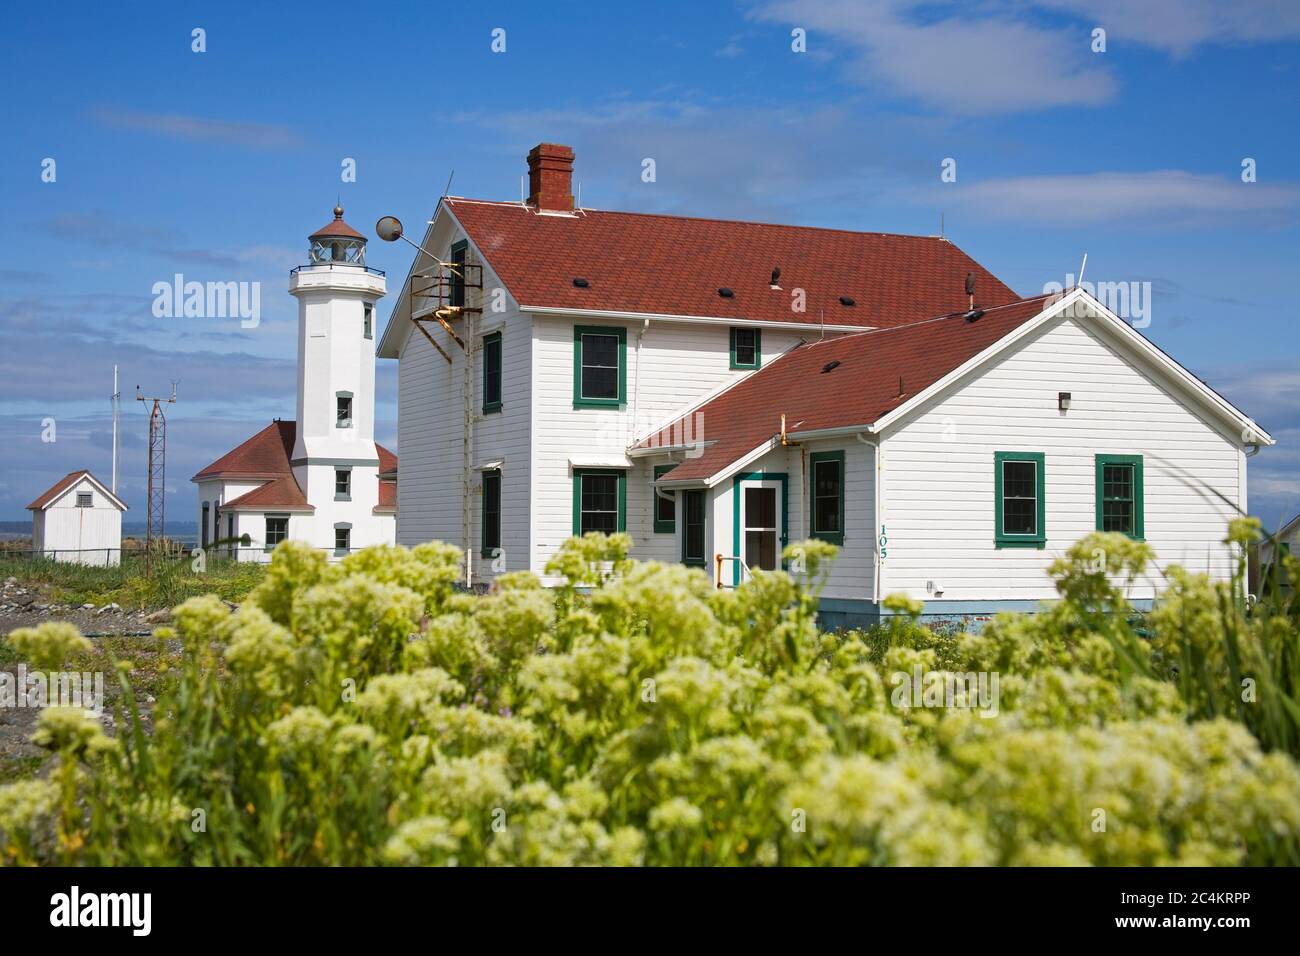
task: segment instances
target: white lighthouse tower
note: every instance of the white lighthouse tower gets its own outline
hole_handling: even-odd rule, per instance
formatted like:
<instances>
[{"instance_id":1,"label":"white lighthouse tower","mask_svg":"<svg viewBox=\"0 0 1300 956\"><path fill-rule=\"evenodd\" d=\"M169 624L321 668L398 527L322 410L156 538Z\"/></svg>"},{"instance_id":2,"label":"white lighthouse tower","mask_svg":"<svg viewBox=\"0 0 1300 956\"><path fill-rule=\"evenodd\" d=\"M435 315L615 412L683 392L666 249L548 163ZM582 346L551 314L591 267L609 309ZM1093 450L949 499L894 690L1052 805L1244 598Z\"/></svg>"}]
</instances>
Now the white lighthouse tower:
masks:
<instances>
[{"instance_id":1,"label":"white lighthouse tower","mask_svg":"<svg viewBox=\"0 0 1300 956\"><path fill-rule=\"evenodd\" d=\"M375 304L386 292L384 274L365 265L366 239L343 221L343 208L335 207L333 220L310 237L309 261L291 270L289 292L299 300L297 421L278 419L192 477L199 489L199 546L244 561L269 561L276 546L285 540L299 540L339 558L359 549L395 541L397 457L374 441Z\"/></svg>"},{"instance_id":2,"label":"white lighthouse tower","mask_svg":"<svg viewBox=\"0 0 1300 956\"><path fill-rule=\"evenodd\" d=\"M310 236L309 262L291 271L289 290L299 301L297 424L290 464L295 478L315 512L312 544L342 552L393 541L395 518L380 506L380 452L374 440L375 356L375 303L387 292L384 274L365 265L366 238L344 222L342 206L335 206L333 220Z\"/></svg>"}]
</instances>

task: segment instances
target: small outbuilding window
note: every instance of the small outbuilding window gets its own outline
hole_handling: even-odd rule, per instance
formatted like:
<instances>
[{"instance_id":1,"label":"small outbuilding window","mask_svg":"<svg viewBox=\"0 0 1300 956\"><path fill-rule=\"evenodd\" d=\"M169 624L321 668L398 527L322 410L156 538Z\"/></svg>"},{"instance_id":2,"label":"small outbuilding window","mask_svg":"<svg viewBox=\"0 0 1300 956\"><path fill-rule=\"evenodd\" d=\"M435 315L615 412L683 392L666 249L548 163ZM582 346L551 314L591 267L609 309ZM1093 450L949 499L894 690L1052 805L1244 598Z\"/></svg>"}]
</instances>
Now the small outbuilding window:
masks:
<instances>
[{"instance_id":1,"label":"small outbuilding window","mask_svg":"<svg viewBox=\"0 0 1300 956\"><path fill-rule=\"evenodd\" d=\"M705 492L701 490L685 490L683 494L683 517L682 560L684 564L692 566L704 566L706 562L706 519Z\"/></svg>"},{"instance_id":2,"label":"small outbuilding window","mask_svg":"<svg viewBox=\"0 0 1300 956\"><path fill-rule=\"evenodd\" d=\"M730 332L730 368L735 369L757 369L761 363L761 330L754 328L747 328L731 327Z\"/></svg>"},{"instance_id":3,"label":"small outbuilding window","mask_svg":"<svg viewBox=\"0 0 1300 956\"><path fill-rule=\"evenodd\" d=\"M81 508L93 508L93 494L90 492L78 492L76 498L76 507Z\"/></svg>"},{"instance_id":4,"label":"small outbuilding window","mask_svg":"<svg viewBox=\"0 0 1300 956\"><path fill-rule=\"evenodd\" d=\"M997 548L1020 547L1044 548L1045 544L1044 454L1034 452L995 452L995 543Z\"/></svg>"}]
</instances>

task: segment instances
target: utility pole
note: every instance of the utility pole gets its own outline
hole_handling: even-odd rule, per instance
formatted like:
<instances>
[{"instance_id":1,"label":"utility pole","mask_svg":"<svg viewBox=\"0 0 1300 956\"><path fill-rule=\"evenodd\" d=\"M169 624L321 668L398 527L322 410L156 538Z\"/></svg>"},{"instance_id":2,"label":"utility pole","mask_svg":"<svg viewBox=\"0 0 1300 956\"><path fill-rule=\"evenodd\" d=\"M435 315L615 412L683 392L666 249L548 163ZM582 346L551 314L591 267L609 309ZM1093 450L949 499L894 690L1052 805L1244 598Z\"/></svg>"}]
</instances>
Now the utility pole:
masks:
<instances>
[{"instance_id":1,"label":"utility pole","mask_svg":"<svg viewBox=\"0 0 1300 956\"><path fill-rule=\"evenodd\" d=\"M166 420L161 407L162 403L176 403L176 383L173 381L171 399L144 396L137 385L137 401L152 403L150 416L147 525L146 536L146 574L151 575L155 542L163 542L165 534L165 462Z\"/></svg>"},{"instance_id":2,"label":"utility pole","mask_svg":"<svg viewBox=\"0 0 1300 956\"><path fill-rule=\"evenodd\" d=\"M118 366L114 364L114 378L113 393L111 397L112 421L112 453L111 476L111 491L117 495L118 453L118 438L120 411L120 393L118 373Z\"/></svg>"}]
</instances>

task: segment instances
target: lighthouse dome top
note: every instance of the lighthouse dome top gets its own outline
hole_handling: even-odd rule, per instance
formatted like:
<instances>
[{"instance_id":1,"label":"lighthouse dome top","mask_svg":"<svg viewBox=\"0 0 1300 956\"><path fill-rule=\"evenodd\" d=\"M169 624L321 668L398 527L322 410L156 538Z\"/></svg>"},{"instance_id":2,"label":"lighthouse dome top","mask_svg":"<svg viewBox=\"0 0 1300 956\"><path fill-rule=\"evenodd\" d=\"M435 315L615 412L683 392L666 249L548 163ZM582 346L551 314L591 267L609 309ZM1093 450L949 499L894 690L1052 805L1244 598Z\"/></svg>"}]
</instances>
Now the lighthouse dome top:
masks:
<instances>
[{"instance_id":1,"label":"lighthouse dome top","mask_svg":"<svg viewBox=\"0 0 1300 956\"><path fill-rule=\"evenodd\" d=\"M366 238L343 220L343 209L341 205L335 205L333 220L309 236L310 243L309 260L313 263L348 263L364 265Z\"/></svg>"}]
</instances>

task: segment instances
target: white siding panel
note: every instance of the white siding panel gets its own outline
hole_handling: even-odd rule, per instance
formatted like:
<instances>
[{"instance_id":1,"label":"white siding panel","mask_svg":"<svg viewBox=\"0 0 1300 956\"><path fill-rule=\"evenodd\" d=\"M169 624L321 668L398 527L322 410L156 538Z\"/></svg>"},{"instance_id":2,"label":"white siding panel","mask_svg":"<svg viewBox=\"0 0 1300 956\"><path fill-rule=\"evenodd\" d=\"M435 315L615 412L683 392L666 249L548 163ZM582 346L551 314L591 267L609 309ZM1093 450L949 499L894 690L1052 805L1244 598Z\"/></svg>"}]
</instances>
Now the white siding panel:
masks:
<instances>
[{"instance_id":1,"label":"white siding panel","mask_svg":"<svg viewBox=\"0 0 1300 956\"><path fill-rule=\"evenodd\" d=\"M477 328L468 356L436 323L425 327L452 358L451 366L417 330L406 338L399 361L399 463L397 541L408 546L439 539L465 549L462 507L464 491L464 412L463 385L466 361L472 362L476 393L473 406L475 417L471 466L502 458L502 545L505 570L520 570L528 567L532 347L529 315L521 314L507 296L507 311L492 312L492 290L501 285L489 268L483 268L483 291L467 290L466 304L485 309L475 320ZM502 410L485 416L482 411L482 336L497 330L502 333L503 383ZM476 583L492 579L491 560L481 558L481 471L472 471L470 545ZM448 236L443 255L449 259L451 243L461 236ZM452 326L463 339L464 320L457 320Z\"/></svg>"},{"instance_id":2,"label":"white siding panel","mask_svg":"<svg viewBox=\"0 0 1300 956\"><path fill-rule=\"evenodd\" d=\"M875 543L874 495L875 470L874 448L851 438L811 441L775 449L746 468L745 472L784 473L788 474L788 508L787 525L789 542L797 542L810 537L810 502L808 492L808 463L813 453L843 451L845 456L844 519L844 543L828 578L823 597L873 600L876 550ZM729 478L722 482L717 494L715 546L724 554L735 554L734 521L734 479ZM724 578L731 572L724 570Z\"/></svg>"},{"instance_id":3,"label":"white siding panel","mask_svg":"<svg viewBox=\"0 0 1300 956\"><path fill-rule=\"evenodd\" d=\"M654 321L645 332L638 352L639 323L533 316L533 527L532 568L540 573L557 548L572 534L572 456L622 455L633 442L685 412L706 397L749 373L730 369L728 326ZM573 408L574 326L595 324L627 329L626 405L621 409ZM675 561L680 550L670 536L653 534L650 515L650 490L646 482L653 463L642 461L629 471L627 491L627 527L634 540L634 557ZM807 331L762 330L762 356L765 365L798 342ZM708 421L702 424L707 440Z\"/></svg>"},{"instance_id":4,"label":"white siding panel","mask_svg":"<svg viewBox=\"0 0 1300 956\"><path fill-rule=\"evenodd\" d=\"M883 456L886 473L884 513L889 542L883 590L931 600L925 582L934 580L943 590L941 600L1050 599L1057 595L1045 571L1054 558L1096 527L1094 455L1103 453L1143 455L1145 535L1162 566L1173 563L1226 578L1234 558L1222 542L1231 511L1213 492L1242 501L1238 448L1220 429L1204 420L1177 395L1142 372L1077 319L1057 323L887 436ZM1046 549L997 549L994 545L994 452L1029 451L1045 453ZM1143 582L1133 597L1152 597L1158 574ZM1057 392L1072 393L1072 407L1066 414L1058 411Z\"/></svg>"}]
</instances>

